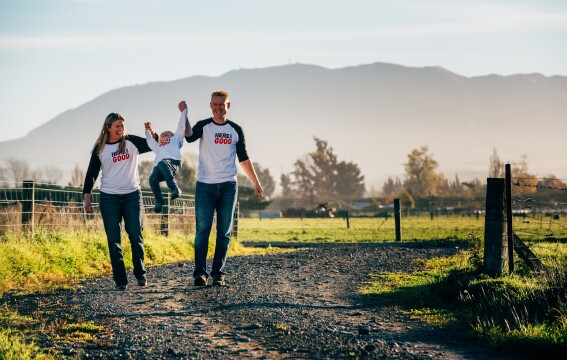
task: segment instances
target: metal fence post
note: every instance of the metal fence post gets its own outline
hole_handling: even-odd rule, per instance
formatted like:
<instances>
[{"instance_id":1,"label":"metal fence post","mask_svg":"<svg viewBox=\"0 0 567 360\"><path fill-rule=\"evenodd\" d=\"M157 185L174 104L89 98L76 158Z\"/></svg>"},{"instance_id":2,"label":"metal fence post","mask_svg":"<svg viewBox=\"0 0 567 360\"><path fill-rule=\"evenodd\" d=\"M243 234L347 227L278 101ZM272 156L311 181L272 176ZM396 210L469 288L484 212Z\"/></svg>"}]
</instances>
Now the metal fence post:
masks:
<instances>
[{"instance_id":1,"label":"metal fence post","mask_svg":"<svg viewBox=\"0 0 567 360\"><path fill-rule=\"evenodd\" d=\"M394 199L394 211L395 223L396 241L402 241L401 225L400 208L400 199Z\"/></svg>"},{"instance_id":2,"label":"metal fence post","mask_svg":"<svg viewBox=\"0 0 567 360\"><path fill-rule=\"evenodd\" d=\"M29 233L33 235L34 229L34 193L35 195L34 186L34 181L28 180L23 180L22 201L22 224L24 232Z\"/></svg>"},{"instance_id":3,"label":"metal fence post","mask_svg":"<svg viewBox=\"0 0 567 360\"><path fill-rule=\"evenodd\" d=\"M487 185L486 206L485 223L484 254L483 268L486 273L493 276L498 276L502 274L504 261L508 259L507 242L504 235L504 199L505 181L501 178L487 178Z\"/></svg>"}]
</instances>

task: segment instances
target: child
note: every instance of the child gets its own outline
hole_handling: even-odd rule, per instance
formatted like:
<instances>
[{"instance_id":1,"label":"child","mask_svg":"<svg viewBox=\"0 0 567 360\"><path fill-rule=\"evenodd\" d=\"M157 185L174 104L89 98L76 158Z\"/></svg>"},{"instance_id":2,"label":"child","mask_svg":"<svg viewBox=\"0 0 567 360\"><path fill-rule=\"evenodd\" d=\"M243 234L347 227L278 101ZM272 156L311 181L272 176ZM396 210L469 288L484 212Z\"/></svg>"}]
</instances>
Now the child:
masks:
<instances>
[{"instance_id":1,"label":"child","mask_svg":"<svg viewBox=\"0 0 567 360\"><path fill-rule=\"evenodd\" d=\"M160 181L165 181L171 192L171 200L177 199L182 192L177 185L175 177L181 166L181 148L183 144L186 127L190 128L187 115L187 106L185 101L181 101L178 106L181 114L176 132L166 131L162 132L159 136L159 143L157 135L153 130L150 122L144 123L146 131L145 133L148 146L156 153L155 165L149 179L150 186L155 197L155 203L154 212L161 213L165 201L160 186Z\"/></svg>"}]
</instances>

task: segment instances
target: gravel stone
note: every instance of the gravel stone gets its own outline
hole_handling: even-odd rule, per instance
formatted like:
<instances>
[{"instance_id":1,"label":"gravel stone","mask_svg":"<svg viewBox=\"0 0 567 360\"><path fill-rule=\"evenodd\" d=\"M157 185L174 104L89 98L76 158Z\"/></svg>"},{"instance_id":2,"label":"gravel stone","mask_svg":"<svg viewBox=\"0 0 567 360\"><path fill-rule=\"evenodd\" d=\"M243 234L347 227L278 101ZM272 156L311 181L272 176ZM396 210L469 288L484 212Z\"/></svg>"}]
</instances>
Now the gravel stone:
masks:
<instances>
[{"instance_id":1,"label":"gravel stone","mask_svg":"<svg viewBox=\"0 0 567 360\"><path fill-rule=\"evenodd\" d=\"M62 356L102 359L232 359L241 357L268 359L509 359L503 355L473 343L455 332L423 325L396 309L369 301L359 292L369 280L368 275L389 272L410 272L417 269L416 260L455 254L454 246L390 243L386 244L311 244L309 248L288 253L243 257L229 257L227 264L227 287L193 287L192 282L192 263L180 263L148 269L148 287L129 286L126 292L114 291L113 278L109 275L79 283L78 290L61 290L49 294L17 295L6 292L0 300L0 306L8 305L23 315L39 316L54 325L64 319L70 321L91 321L104 327L102 332L92 334L93 341L70 343L56 336L41 336L35 343L41 347L57 350ZM136 284L133 275L129 274L131 284Z\"/></svg>"}]
</instances>

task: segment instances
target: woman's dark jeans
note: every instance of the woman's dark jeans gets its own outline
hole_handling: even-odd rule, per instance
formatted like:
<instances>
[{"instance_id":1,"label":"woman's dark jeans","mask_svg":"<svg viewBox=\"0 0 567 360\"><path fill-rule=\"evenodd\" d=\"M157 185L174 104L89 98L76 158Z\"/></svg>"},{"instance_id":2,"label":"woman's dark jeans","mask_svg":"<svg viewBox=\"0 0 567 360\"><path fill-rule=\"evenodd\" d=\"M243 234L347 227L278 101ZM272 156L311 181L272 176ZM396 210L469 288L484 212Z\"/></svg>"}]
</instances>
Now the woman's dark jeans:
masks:
<instances>
[{"instance_id":1,"label":"woman's dark jeans","mask_svg":"<svg viewBox=\"0 0 567 360\"><path fill-rule=\"evenodd\" d=\"M131 244L134 274L137 279L144 278L146 273L144 262L144 247L142 233L143 226L142 222L143 208L141 191L138 190L131 193L122 195L100 193L100 208L108 243L109 250L113 273L114 280L117 286L128 284L121 243L122 220L124 220L125 228Z\"/></svg>"},{"instance_id":2,"label":"woman's dark jeans","mask_svg":"<svg viewBox=\"0 0 567 360\"><path fill-rule=\"evenodd\" d=\"M211 273L213 277L224 274L224 270L230 241L237 196L237 182L226 182L215 184L208 184L197 181L195 196L196 229L195 246L195 262L194 277L201 275L208 277L207 269L207 257L210 233L212 228L214 214L215 210L217 214L216 225L216 244Z\"/></svg>"}]
</instances>

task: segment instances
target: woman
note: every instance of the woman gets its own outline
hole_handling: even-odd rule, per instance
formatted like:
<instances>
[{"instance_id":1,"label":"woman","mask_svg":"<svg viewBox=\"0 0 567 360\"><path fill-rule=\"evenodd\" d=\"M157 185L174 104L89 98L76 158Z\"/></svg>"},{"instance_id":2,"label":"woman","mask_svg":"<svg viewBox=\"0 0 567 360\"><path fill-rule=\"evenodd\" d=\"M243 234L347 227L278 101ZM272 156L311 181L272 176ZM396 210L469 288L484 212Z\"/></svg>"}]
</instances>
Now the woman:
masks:
<instances>
[{"instance_id":1,"label":"woman","mask_svg":"<svg viewBox=\"0 0 567 360\"><path fill-rule=\"evenodd\" d=\"M144 253L142 231L142 220L143 210L141 190L139 185L138 164L139 154L151 151L147 144L146 139L138 136L126 135L124 123L125 119L118 113L111 113L106 118L99 136L92 152L83 188L85 212L91 213L93 209L91 202L91 192L100 171L102 170L100 193L100 209L107 238L114 279L117 290L126 290L128 283L121 244L122 218L131 244L134 273L138 285L146 286L146 271L144 263Z\"/></svg>"}]
</instances>

